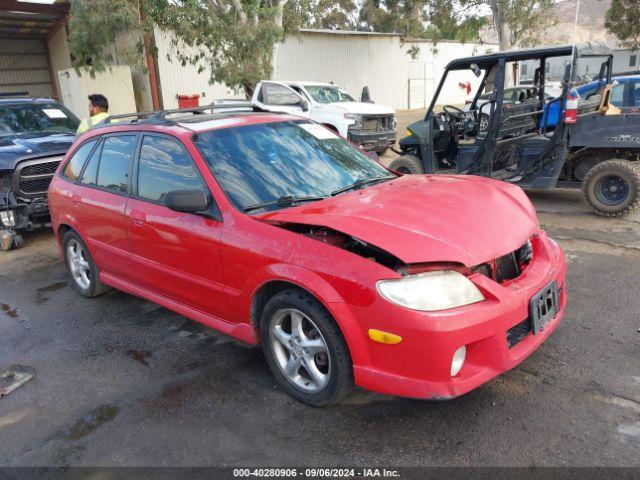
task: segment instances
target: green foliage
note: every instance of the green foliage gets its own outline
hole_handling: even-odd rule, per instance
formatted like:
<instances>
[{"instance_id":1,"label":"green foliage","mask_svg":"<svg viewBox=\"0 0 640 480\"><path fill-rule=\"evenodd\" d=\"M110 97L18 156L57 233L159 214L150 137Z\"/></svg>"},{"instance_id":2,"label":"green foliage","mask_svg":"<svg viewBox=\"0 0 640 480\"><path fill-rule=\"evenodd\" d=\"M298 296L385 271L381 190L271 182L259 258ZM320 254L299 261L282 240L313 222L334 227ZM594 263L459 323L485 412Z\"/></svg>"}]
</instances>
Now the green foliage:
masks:
<instances>
[{"instance_id":1,"label":"green foliage","mask_svg":"<svg viewBox=\"0 0 640 480\"><path fill-rule=\"evenodd\" d=\"M262 79L271 77L272 67L273 45L283 39L282 14L283 1L279 6L278 1L262 0L237 0L228 4L222 0L204 2L197 0L184 0L159 3L154 16L158 25L169 32L173 32L173 56L184 65L189 64L197 65L199 71L210 70L210 82L222 82L232 88L243 88L247 95L251 94L256 83Z\"/></svg>"},{"instance_id":2,"label":"green foliage","mask_svg":"<svg viewBox=\"0 0 640 480\"><path fill-rule=\"evenodd\" d=\"M612 0L611 5L605 16L605 26L609 32L616 36L623 46L636 50L640 48L640 2L637 0Z\"/></svg>"},{"instance_id":3,"label":"green foliage","mask_svg":"<svg viewBox=\"0 0 640 480\"><path fill-rule=\"evenodd\" d=\"M354 0L296 0L287 2L284 12L284 29L285 33L291 33L296 32L301 28L309 28L339 30L356 30L358 22L358 8Z\"/></svg>"},{"instance_id":4,"label":"green foliage","mask_svg":"<svg viewBox=\"0 0 640 480\"><path fill-rule=\"evenodd\" d=\"M141 20L137 3L130 0L71 0L69 27L69 44L73 66L77 69L86 68L92 76L97 72L104 71L108 66L118 64L126 64L139 67L144 69L143 45L141 32L151 27Z\"/></svg>"},{"instance_id":5,"label":"green foliage","mask_svg":"<svg viewBox=\"0 0 640 480\"><path fill-rule=\"evenodd\" d=\"M515 46L532 46L537 45L543 42L547 28L554 24L555 20L554 0L500 0L500 4L504 15L504 20L508 27L510 34L510 47Z\"/></svg>"}]
</instances>

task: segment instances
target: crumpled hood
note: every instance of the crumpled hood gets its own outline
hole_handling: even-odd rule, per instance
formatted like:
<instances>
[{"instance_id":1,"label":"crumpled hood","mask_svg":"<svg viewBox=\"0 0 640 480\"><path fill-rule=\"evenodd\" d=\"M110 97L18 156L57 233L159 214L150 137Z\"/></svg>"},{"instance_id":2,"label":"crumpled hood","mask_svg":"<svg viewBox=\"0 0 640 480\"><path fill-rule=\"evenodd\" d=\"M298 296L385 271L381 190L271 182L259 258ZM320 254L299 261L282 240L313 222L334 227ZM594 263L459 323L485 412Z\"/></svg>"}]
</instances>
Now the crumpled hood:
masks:
<instances>
[{"instance_id":1,"label":"crumpled hood","mask_svg":"<svg viewBox=\"0 0 640 480\"><path fill-rule=\"evenodd\" d=\"M394 180L324 200L258 216L263 220L325 226L365 241L392 254L407 264L430 262L456 262L471 267L493 259L519 248L538 228L536 213L529 199L518 186L474 176L429 175L406 175Z\"/></svg>"},{"instance_id":2,"label":"crumpled hood","mask_svg":"<svg viewBox=\"0 0 640 480\"><path fill-rule=\"evenodd\" d=\"M76 136L69 134L55 134L38 137L30 137L10 136L0 137L0 170L13 170L18 162L25 158L35 157L39 156L64 154L71 146Z\"/></svg>"},{"instance_id":3,"label":"crumpled hood","mask_svg":"<svg viewBox=\"0 0 640 480\"><path fill-rule=\"evenodd\" d=\"M392 108L380 105L362 102L333 102L333 103L326 104L340 109L347 113L383 115L391 114L395 114L395 112Z\"/></svg>"}]
</instances>

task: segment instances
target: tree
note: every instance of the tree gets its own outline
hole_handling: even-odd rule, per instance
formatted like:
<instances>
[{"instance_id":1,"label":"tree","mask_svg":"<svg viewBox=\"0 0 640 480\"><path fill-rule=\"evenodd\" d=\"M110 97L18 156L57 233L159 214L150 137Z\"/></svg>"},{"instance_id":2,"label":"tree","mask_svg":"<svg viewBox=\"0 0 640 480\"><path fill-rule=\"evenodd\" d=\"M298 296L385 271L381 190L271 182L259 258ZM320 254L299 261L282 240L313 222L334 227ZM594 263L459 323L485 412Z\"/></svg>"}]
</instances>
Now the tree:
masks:
<instances>
[{"instance_id":1,"label":"tree","mask_svg":"<svg viewBox=\"0 0 640 480\"><path fill-rule=\"evenodd\" d=\"M482 28L490 25L495 31L502 50L517 46L526 46L540 43L547 27L552 24L554 16L554 0L364 0L360 13L360 28L369 30L385 32L397 32L409 37L431 39L435 41L447 39L469 42L477 39Z\"/></svg>"},{"instance_id":2,"label":"tree","mask_svg":"<svg viewBox=\"0 0 640 480\"><path fill-rule=\"evenodd\" d=\"M535 45L540 43L544 37L546 29L554 23L554 0L459 0L463 8L479 10L488 8L491 13L491 22L500 46L500 50L506 50L514 47Z\"/></svg>"},{"instance_id":3,"label":"tree","mask_svg":"<svg viewBox=\"0 0 640 480\"><path fill-rule=\"evenodd\" d=\"M105 70L108 66L121 63L144 69L144 33L150 32L152 27L148 22L142 20L138 3L130 0L71 0L69 27L69 46L72 58L72 65L77 69L86 68L91 75Z\"/></svg>"},{"instance_id":4,"label":"tree","mask_svg":"<svg viewBox=\"0 0 640 480\"><path fill-rule=\"evenodd\" d=\"M154 27L159 26L171 35L174 48L171 57L185 65L190 64L197 65L200 72L210 70L210 83L221 82L232 88L242 88L246 95L250 95L258 81L271 76L278 45L285 35L285 27L296 29L303 22L295 19L295 11L289 14L286 25L284 9L289 0L77 0L72 0L70 12L70 48L75 68L87 67L92 75L115 63L124 63L144 67L144 36L153 34Z\"/></svg>"},{"instance_id":5,"label":"tree","mask_svg":"<svg viewBox=\"0 0 640 480\"><path fill-rule=\"evenodd\" d=\"M271 76L278 43L284 38L284 8L288 0L165 0L161 2L154 2L153 16L160 27L173 34L174 55L183 64L192 64L198 66L199 71L210 70L210 82L221 82L232 88L242 88L247 96L251 95L255 86L260 80Z\"/></svg>"},{"instance_id":6,"label":"tree","mask_svg":"<svg viewBox=\"0 0 640 480\"><path fill-rule=\"evenodd\" d=\"M605 16L605 26L609 32L616 36L623 46L635 50L640 49L640 2L637 0L612 0L611 5Z\"/></svg>"}]
</instances>

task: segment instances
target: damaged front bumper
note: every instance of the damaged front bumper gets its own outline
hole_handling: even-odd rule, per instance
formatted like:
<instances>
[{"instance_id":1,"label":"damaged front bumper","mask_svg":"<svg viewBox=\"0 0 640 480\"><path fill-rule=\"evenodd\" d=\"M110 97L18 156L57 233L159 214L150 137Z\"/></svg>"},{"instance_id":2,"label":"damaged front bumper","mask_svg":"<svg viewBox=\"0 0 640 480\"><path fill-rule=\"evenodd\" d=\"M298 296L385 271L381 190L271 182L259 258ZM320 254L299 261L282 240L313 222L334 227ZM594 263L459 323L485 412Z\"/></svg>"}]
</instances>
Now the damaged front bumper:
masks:
<instances>
[{"instance_id":1,"label":"damaged front bumper","mask_svg":"<svg viewBox=\"0 0 640 480\"><path fill-rule=\"evenodd\" d=\"M356 384L365 389L398 396L437 400L454 398L475 389L498 375L515 367L536 350L551 334L561 321L566 303L565 274L566 270L564 256L557 244L540 231L534 244L534 260L519 277L502 285L481 274L476 274L472 279L487 299L483 302L438 312L419 312L397 307L379 298L372 306L362 307L344 305L346 311L338 312L344 316L352 316L363 328L362 337L366 338L369 328L391 333L402 339L399 343L391 345L367 341L366 355L354 359L354 374ZM554 316L542 328L536 329L531 325L531 302L553 281L558 288L557 309ZM451 376L453 355L464 346L467 355L459 373Z\"/></svg>"},{"instance_id":2,"label":"damaged front bumper","mask_svg":"<svg viewBox=\"0 0 640 480\"><path fill-rule=\"evenodd\" d=\"M364 150L369 151L381 152L395 145L396 141L396 130L389 131L370 133L359 131L349 130L348 135L348 139L353 143L363 148Z\"/></svg>"},{"instance_id":3,"label":"damaged front bumper","mask_svg":"<svg viewBox=\"0 0 640 480\"><path fill-rule=\"evenodd\" d=\"M27 200L17 198L13 192L0 192L0 228L10 230L24 230L29 231L37 228L50 226L50 216L48 203L46 197L35 198Z\"/></svg>"}]
</instances>

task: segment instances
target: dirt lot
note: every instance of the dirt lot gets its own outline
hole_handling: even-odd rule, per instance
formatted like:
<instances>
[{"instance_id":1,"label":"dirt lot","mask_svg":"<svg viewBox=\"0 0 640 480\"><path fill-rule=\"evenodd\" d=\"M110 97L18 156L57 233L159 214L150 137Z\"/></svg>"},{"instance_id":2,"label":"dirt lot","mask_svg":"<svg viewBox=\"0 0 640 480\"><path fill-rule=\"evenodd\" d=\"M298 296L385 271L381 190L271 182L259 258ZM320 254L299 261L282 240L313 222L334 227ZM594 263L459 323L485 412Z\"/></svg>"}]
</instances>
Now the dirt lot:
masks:
<instances>
[{"instance_id":1,"label":"dirt lot","mask_svg":"<svg viewBox=\"0 0 640 480\"><path fill-rule=\"evenodd\" d=\"M0 371L13 362L35 367L36 377L0 401L0 465L137 465L364 465L397 466L438 465L640 465L640 298L637 287L640 266L640 217L609 221L590 214L574 191L530 192L543 226L564 247L568 261L568 307L566 317L552 337L521 366L467 395L449 402L423 402L360 392L342 405L317 410L294 401L277 387L258 349L250 349L153 304L117 291L91 301L78 296L70 285L49 232L28 235L24 249L0 254Z\"/></svg>"}]
</instances>

